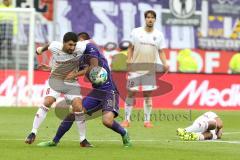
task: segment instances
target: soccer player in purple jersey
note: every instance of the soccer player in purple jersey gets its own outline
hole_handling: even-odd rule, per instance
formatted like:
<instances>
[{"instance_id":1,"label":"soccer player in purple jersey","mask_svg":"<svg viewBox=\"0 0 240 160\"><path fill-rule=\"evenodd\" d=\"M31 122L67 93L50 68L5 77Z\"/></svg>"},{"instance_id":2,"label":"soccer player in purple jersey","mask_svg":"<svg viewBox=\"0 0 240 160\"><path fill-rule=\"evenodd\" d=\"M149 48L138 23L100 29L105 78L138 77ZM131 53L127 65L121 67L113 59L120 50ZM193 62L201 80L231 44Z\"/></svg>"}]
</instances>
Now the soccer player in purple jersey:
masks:
<instances>
[{"instance_id":1,"label":"soccer player in purple jersey","mask_svg":"<svg viewBox=\"0 0 240 160\"><path fill-rule=\"evenodd\" d=\"M96 66L100 66L104 68L108 73L108 77L107 81L100 85L92 84L93 90L84 98L82 103L84 110L86 114L91 115L97 111L102 110L102 122L106 127L111 129L121 135L124 147L132 146L130 140L127 130L120 126L120 124L113 119L118 116L119 112L119 93L116 86L113 81L109 67L106 59L100 52L96 45L90 41L90 38L88 34L84 32L79 33L79 38L85 48L83 55L80 59L80 71L82 69L86 71L85 75L89 80L89 72L92 68ZM75 119L75 117L70 114L64 119L60 125L56 134L52 141L42 142L37 145L39 146L56 146L59 142L62 137L71 127ZM69 78L76 77L80 75L76 73L69 74Z\"/></svg>"}]
</instances>

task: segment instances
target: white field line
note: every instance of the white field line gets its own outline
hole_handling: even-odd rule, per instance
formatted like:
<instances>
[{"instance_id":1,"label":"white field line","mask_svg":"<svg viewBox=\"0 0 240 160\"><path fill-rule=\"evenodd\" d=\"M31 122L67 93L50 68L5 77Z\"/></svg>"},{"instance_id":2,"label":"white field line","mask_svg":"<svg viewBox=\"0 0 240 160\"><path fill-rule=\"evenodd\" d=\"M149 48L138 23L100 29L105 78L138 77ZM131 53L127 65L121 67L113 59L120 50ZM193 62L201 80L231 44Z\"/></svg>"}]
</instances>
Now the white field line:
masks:
<instances>
[{"instance_id":1,"label":"white field line","mask_svg":"<svg viewBox=\"0 0 240 160\"><path fill-rule=\"evenodd\" d=\"M229 135L236 134L240 134L240 132L223 132L223 135Z\"/></svg>"},{"instance_id":2,"label":"white field line","mask_svg":"<svg viewBox=\"0 0 240 160\"><path fill-rule=\"evenodd\" d=\"M188 143L197 143L195 142L200 143L225 143L236 144L240 144L240 141L231 141L217 140L212 140L198 141L182 141L178 140L175 142Z\"/></svg>"}]
</instances>

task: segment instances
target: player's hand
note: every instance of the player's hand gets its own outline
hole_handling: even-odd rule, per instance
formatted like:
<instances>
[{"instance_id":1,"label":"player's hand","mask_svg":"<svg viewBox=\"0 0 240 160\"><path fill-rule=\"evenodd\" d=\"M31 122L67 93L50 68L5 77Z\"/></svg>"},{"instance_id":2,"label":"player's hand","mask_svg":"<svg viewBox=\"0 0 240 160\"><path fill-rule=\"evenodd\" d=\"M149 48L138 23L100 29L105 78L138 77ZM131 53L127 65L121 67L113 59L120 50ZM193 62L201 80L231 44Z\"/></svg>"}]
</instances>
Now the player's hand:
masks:
<instances>
[{"instance_id":1,"label":"player's hand","mask_svg":"<svg viewBox=\"0 0 240 160\"><path fill-rule=\"evenodd\" d=\"M164 72L168 72L169 70L169 65L165 64L164 66L163 64L163 68Z\"/></svg>"},{"instance_id":2,"label":"player's hand","mask_svg":"<svg viewBox=\"0 0 240 160\"><path fill-rule=\"evenodd\" d=\"M43 50L43 47L38 47L36 50L36 54L38 55L42 54Z\"/></svg>"},{"instance_id":3,"label":"player's hand","mask_svg":"<svg viewBox=\"0 0 240 160\"><path fill-rule=\"evenodd\" d=\"M86 73L90 73L91 70L95 67L97 66L91 65L83 69L85 70L86 68Z\"/></svg>"}]
</instances>

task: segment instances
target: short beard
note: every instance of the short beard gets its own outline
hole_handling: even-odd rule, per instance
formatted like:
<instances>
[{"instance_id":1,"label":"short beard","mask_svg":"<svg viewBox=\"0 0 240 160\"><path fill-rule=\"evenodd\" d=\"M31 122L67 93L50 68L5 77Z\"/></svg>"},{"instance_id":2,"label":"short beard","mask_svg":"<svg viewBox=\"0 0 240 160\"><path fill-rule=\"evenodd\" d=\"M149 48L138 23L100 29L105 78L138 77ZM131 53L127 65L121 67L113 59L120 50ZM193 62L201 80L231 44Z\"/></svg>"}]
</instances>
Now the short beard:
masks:
<instances>
[{"instance_id":1,"label":"short beard","mask_svg":"<svg viewBox=\"0 0 240 160\"><path fill-rule=\"evenodd\" d=\"M151 29L152 27L153 29L153 25L146 25L146 27Z\"/></svg>"}]
</instances>

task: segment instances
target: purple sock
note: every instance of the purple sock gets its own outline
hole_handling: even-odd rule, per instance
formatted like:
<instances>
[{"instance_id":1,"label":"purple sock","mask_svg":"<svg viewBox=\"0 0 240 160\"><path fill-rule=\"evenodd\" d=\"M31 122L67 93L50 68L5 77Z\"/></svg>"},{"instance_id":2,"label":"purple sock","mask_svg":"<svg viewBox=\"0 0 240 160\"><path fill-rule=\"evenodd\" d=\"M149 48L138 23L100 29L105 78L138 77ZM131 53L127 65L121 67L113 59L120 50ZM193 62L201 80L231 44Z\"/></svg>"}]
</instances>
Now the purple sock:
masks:
<instances>
[{"instance_id":1,"label":"purple sock","mask_svg":"<svg viewBox=\"0 0 240 160\"><path fill-rule=\"evenodd\" d=\"M110 128L114 131L118 133L122 136L123 136L127 133L126 132L124 128L120 126L120 124L115 121L113 121L113 123L111 127L108 128Z\"/></svg>"},{"instance_id":2,"label":"purple sock","mask_svg":"<svg viewBox=\"0 0 240 160\"><path fill-rule=\"evenodd\" d=\"M53 140L55 143L58 143L63 136L71 127L75 119L75 118L74 114L69 114L61 123Z\"/></svg>"}]
</instances>

